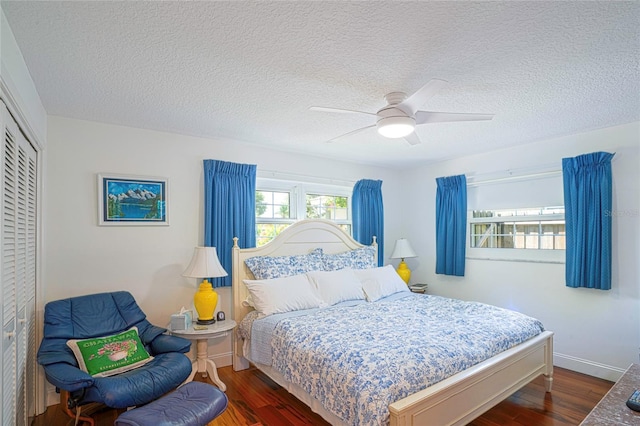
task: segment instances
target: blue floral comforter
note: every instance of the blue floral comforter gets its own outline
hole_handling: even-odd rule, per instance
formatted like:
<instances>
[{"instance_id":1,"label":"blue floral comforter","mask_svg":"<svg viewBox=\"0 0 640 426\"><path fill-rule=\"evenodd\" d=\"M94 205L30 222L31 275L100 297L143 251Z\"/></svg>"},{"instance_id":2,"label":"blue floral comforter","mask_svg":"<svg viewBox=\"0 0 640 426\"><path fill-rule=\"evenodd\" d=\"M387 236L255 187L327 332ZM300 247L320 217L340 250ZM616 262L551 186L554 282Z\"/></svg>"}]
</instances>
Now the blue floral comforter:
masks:
<instances>
[{"instance_id":1,"label":"blue floral comforter","mask_svg":"<svg viewBox=\"0 0 640 426\"><path fill-rule=\"evenodd\" d=\"M274 325L270 336L272 360L270 364L289 381L299 386L323 404L325 408L351 425L384 425L389 423L388 405L411 394L423 389L533 337L544 330L543 325L537 320L522 314L488 305L420 294L403 293L375 303L361 303L314 310L307 315L299 314L281 318ZM265 320L255 320L252 335L256 330L255 324Z\"/></svg>"}]
</instances>

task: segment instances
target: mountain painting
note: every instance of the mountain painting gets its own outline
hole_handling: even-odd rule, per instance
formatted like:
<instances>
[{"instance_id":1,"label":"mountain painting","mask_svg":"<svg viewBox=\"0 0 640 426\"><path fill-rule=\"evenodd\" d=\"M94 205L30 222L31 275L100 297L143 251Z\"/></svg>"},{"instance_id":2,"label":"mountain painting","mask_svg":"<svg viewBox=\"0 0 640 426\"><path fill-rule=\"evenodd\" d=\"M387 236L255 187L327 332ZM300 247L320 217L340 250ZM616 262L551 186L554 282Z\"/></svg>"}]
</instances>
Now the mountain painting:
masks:
<instances>
[{"instance_id":1,"label":"mountain painting","mask_svg":"<svg viewBox=\"0 0 640 426\"><path fill-rule=\"evenodd\" d=\"M167 224L166 199L167 194L166 185L166 180L153 180L112 177L101 177L101 224L115 223L120 224Z\"/></svg>"}]
</instances>

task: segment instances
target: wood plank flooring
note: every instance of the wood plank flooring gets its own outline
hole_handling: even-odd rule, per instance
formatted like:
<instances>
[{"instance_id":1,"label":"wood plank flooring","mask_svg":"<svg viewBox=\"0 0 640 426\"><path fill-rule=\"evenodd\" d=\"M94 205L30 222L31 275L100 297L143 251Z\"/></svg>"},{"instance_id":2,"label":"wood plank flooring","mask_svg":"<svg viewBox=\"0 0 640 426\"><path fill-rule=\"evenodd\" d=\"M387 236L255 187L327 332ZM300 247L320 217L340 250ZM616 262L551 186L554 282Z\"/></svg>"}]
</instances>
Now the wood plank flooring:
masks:
<instances>
[{"instance_id":1,"label":"wood plank flooring","mask_svg":"<svg viewBox=\"0 0 640 426\"><path fill-rule=\"evenodd\" d=\"M472 426L545 426L578 425L611 387L614 383L557 367L554 370L554 381L552 394L545 393L543 379L540 377L471 423ZM230 366L218 369L221 380L227 385L228 409L219 417L210 423L209 426L315 426L329 425L324 420L278 385L256 369L234 372ZM73 424L62 412L58 405L48 407L46 412L35 419L32 426L65 426ZM117 410L105 410L94 415L96 426L111 426L118 415ZM209 381L198 376L196 380Z\"/></svg>"}]
</instances>

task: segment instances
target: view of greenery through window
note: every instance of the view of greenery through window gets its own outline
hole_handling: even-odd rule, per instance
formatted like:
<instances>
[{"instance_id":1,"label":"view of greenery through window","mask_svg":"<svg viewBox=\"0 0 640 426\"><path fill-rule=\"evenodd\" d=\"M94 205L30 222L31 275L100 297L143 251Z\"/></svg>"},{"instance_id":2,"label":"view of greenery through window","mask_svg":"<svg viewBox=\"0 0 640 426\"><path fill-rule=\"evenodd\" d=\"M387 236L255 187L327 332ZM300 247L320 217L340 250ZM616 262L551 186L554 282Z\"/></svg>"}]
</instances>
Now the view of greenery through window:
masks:
<instances>
[{"instance_id":1,"label":"view of greenery through window","mask_svg":"<svg viewBox=\"0 0 640 426\"><path fill-rule=\"evenodd\" d=\"M349 209L349 197L344 196L306 193L304 215L297 214L296 202L294 194L288 191L260 191L256 192L256 243L258 247L267 243L291 224L302 219L325 219L337 222L346 232L351 233L351 227Z\"/></svg>"},{"instance_id":2,"label":"view of greenery through window","mask_svg":"<svg viewBox=\"0 0 640 426\"><path fill-rule=\"evenodd\" d=\"M343 197L327 195L313 194L306 194L306 218L313 219L321 219L319 218L335 221L344 220L348 220L347 197Z\"/></svg>"},{"instance_id":3,"label":"view of greenery through window","mask_svg":"<svg viewBox=\"0 0 640 426\"><path fill-rule=\"evenodd\" d=\"M261 246L270 241L283 230L293 222L290 218L290 210L291 198L289 192L261 191L256 191L256 242L257 246Z\"/></svg>"},{"instance_id":4,"label":"view of greenery through window","mask_svg":"<svg viewBox=\"0 0 640 426\"><path fill-rule=\"evenodd\" d=\"M545 207L543 208L492 210L474 210L470 218L470 242L472 248L505 248L528 249L557 250L564 250L566 245L564 213L564 207Z\"/></svg>"}]
</instances>

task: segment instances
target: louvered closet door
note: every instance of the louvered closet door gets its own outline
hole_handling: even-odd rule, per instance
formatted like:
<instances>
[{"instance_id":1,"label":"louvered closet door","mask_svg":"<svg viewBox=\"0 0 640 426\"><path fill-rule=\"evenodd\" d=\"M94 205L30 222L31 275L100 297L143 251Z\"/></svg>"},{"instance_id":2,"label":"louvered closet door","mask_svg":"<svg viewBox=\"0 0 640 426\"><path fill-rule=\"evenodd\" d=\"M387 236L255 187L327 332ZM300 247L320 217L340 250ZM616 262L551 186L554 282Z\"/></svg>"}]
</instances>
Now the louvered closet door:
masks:
<instances>
[{"instance_id":1,"label":"louvered closet door","mask_svg":"<svg viewBox=\"0 0 640 426\"><path fill-rule=\"evenodd\" d=\"M37 368L36 354L37 350L36 331L36 250L37 234L36 230L37 220L37 155L30 143L25 139L27 183L26 190L26 251L25 274L25 326L25 334L24 338L26 354L25 383L25 392L24 396L25 408L22 418L30 425L36 411L36 392Z\"/></svg>"},{"instance_id":2,"label":"louvered closet door","mask_svg":"<svg viewBox=\"0 0 640 426\"><path fill-rule=\"evenodd\" d=\"M3 367L2 376L2 398L3 402L2 417L2 425L11 425L16 416L16 397L15 392L17 383L16 376L17 347L16 342L16 279L15 275L16 253L16 236L15 221L17 208L15 203L17 150L17 145L12 135L8 132L4 132L3 157L2 236L2 288L3 302L2 323L3 327L2 346ZM2 110L2 130L6 128L7 117L6 110Z\"/></svg>"},{"instance_id":3,"label":"louvered closet door","mask_svg":"<svg viewBox=\"0 0 640 426\"><path fill-rule=\"evenodd\" d=\"M4 106L0 105L2 116L1 123L4 130L2 171L2 229L1 238L2 261L1 265L2 287L2 425L16 425L20 426L29 424L29 417L35 412L35 354L36 350L35 333L36 238L36 197L37 181L36 152L20 132L17 125Z\"/></svg>"}]
</instances>

